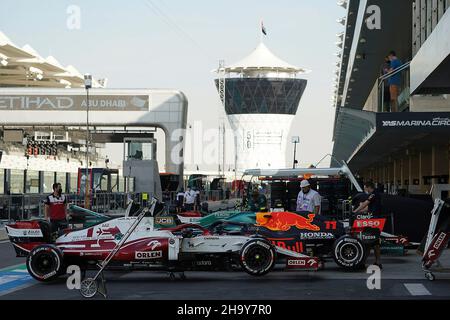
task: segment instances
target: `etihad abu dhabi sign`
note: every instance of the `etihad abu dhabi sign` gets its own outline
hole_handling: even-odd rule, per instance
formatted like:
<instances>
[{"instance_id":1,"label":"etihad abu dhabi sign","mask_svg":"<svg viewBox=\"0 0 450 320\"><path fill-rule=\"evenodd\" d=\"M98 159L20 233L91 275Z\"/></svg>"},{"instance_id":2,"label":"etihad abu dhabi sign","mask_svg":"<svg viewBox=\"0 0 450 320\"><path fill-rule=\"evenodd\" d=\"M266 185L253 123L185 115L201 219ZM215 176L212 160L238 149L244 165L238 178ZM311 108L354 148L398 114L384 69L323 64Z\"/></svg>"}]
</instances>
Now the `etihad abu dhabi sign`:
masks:
<instances>
[{"instance_id":1,"label":"etihad abu dhabi sign","mask_svg":"<svg viewBox=\"0 0 450 320\"><path fill-rule=\"evenodd\" d=\"M73 111L86 110L87 106L87 98L83 95L6 95L0 96L0 110L10 110L14 111L23 110L44 110ZM148 95L91 95L89 98L89 109L95 111L144 111L149 109L149 99Z\"/></svg>"}]
</instances>

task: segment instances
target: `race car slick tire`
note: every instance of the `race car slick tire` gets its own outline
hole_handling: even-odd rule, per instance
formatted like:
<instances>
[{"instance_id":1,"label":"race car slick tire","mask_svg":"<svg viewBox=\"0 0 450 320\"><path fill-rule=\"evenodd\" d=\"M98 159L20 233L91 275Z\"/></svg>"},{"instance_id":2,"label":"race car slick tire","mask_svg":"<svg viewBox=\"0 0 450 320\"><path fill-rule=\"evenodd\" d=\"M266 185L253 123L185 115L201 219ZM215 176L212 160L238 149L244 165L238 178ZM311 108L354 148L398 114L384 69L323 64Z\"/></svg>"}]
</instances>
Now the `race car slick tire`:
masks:
<instances>
[{"instance_id":1,"label":"race car slick tire","mask_svg":"<svg viewBox=\"0 0 450 320\"><path fill-rule=\"evenodd\" d=\"M343 268L352 270L356 270L364 266L366 258L367 252L366 248L360 240L347 235L344 235L336 240L333 246L332 251L333 257L336 264Z\"/></svg>"},{"instance_id":2,"label":"race car slick tire","mask_svg":"<svg viewBox=\"0 0 450 320\"><path fill-rule=\"evenodd\" d=\"M256 276L261 276L267 274L273 267L275 263L276 255L275 249L273 247L269 242L263 239L253 239L245 243L240 252L240 263L245 272L251 275Z\"/></svg>"},{"instance_id":3,"label":"race car slick tire","mask_svg":"<svg viewBox=\"0 0 450 320\"><path fill-rule=\"evenodd\" d=\"M57 247L53 245L46 244L35 247L29 254L26 261L26 266L29 273L32 277L39 281L44 282L48 282L53 280L58 277L62 273L63 265L63 257L61 251Z\"/></svg>"}]
</instances>

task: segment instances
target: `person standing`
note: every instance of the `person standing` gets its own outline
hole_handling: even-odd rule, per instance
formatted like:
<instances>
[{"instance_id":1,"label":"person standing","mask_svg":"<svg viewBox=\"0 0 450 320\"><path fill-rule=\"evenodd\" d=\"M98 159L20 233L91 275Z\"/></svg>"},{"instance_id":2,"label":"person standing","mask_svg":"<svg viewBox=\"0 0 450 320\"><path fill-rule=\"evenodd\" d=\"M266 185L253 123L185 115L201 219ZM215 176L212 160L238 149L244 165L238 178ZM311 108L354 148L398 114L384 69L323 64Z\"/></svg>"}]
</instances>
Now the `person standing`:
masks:
<instances>
[{"instance_id":1,"label":"person standing","mask_svg":"<svg viewBox=\"0 0 450 320\"><path fill-rule=\"evenodd\" d=\"M169 212L169 210L171 202L171 196L170 192L168 188L167 188L163 191L162 196L162 198L164 205L166 211Z\"/></svg>"},{"instance_id":2,"label":"person standing","mask_svg":"<svg viewBox=\"0 0 450 320\"><path fill-rule=\"evenodd\" d=\"M251 196L249 199L248 204L249 210L254 212L267 211L267 199L264 194L260 194L259 190L255 187L252 192Z\"/></svg>"},{"instance_id":3,"label":"person standing","mask_svg":"<svg viewBox=\"0 0 450 320\"><path fill-rule=\"evenodd\" d=\"M176 196L176 211L177 213L181 213L183 208L185 195L184 190L182 187L178 192Z\"/></svg>"},{"instance_id":4,"label":"person standing","mask_svg":"<svg viewBox=\"0 0 450 320\"><path fill-rule=\"evenodd\" d=\"M398 98L400 89L401 81L401 76L400 72L397 72L396 74L389 77L388 80L389 88L391 103L391 112L398 112ZM395 51L391 51L389 54L390 66L389 72L391 72L395 70L401 66L402 65L401 61L397 58Z\"/></svg>"},{"instance_id":5,"label":"person standing","mask_svg":"<svg viewBox=\"0 0 450 320\"><path fill-rule=\"evenodd\" d=\"M194 211L200 211L201 203L200 195L200 191L197 187L194 192L195 192L195 200Z\"/></svg>"},{"instance_id":6,"label":"person standing","mask_svg":"<svg viewBox=\"0 0 450 320\"><path fill-rule=\"evenodd\" d=\"M194 207L196 196L196 192L189 187L188 187L184 197L184 206L186 211L191 211L195 208Z\"/></svg>"},{"instance_id":7,"label":"person standing","mask_svg":"<svg viewBox=\"0 0 450 320\"><path fill-rule=\"evenodd\" d=\"M54 183L52 187L53 191L50 195L49 194L44 202L44 214L45 218L51 223L52 232L58 231L65 227L67 223L67 200L66 196L62 194L62 187L60 183Z\"/></svg>"},{"instance_id":8,"label":"person standing","mask_svg":"<svg viewBox=\"0 0 450 320\"><path fill-rule=\"evenodd\" d=\"M374 184L371 182L366 182L364 185L365 192L367 193L367 200L361 202L359 206L354 211L354 213L363 213L367 208L367 213L374 218L378 217L382 214L382 210L381 197L379 193L376 189ZM378 239L374 246L375 261L374 265L377 265L380 269L382 268L381 259L381 250L380 245L381 239Z\"/></svg>"},{"instance_id":9,"label":"person standing","mask_svg":"<svg viewBox=\"0 0 450 320\"><path fill-rule=\"evenodd\" d=\"M388 108L391 100L390 95L390 90L388 81L384 81L383 84L383 100L384 106L382 112L384 112L389 109ZM388 73L391 67L389 56L385 56L384 62L381 69L381 75L383 75L383 76Z\"/></svg>"},{"instance_id":10,"label":"person standing","mask_svg":"<svg viewBox=\"0 0 450 320\"><path fill-rule=\"evenodd\" d=\"M300 184L301 190L298 195L297 200L297 204L296 211L305 211L319 215L321 211L321 198L320 194L316 191L311 189L310 183L307 179L303 179Z\"/></svg>"}]
</instances>

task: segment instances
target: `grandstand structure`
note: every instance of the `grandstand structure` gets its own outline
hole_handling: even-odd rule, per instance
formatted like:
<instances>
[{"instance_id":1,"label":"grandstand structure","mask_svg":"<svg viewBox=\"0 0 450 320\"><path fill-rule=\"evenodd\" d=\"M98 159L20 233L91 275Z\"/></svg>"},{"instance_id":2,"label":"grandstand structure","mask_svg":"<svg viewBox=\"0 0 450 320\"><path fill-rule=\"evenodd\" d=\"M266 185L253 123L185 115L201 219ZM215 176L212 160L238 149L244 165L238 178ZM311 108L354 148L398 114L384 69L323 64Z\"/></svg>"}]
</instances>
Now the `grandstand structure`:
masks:
<instances>
[{"instance_id":1,"label":"grandstand structure","mask_svg":"<svg viewBox=\"0 0 450 320\"><path fill-rule=\"evenodd\" d=\"M32 182L40 177L46 182L39 183L43 192L49 192L53 181L63 182L63 186L72 186L72 191L76 186L76 174L79 167L86 166L83 162L85 158L85 135L80 129L69 132L64 128L29 127L25 128L6 127L0 118L0 194L7 193L35 193L38 189ZM84 88L84 75L72 65L63 66L54 56L42 57L29 43L19 47L0 30L0 88L47 88L51 89L60 88ZM95 144L95 150L90 152L90 158L91 166L105 166L105 160L97 153L98 149L105 146L101 144ZM92 88L102 88L106 86L107 79L92 80Z\"/></svg>"},{"instance_id":2,"label":"grandstand structure","mask_svg":"<svg viewBox=\"0 0 450 320\"><path fill-rule=\"evenodd\" d=\"M84 77L74 66L70 65L64 67L55 57L51 56L44 58L29 44L20 47L13 43L5 34L0 31L0 87L29 87L52 88L71 88L84 87ZM106 79L97 80L93 79L93 86L98 88L106 86Z\"/></svg>"}]
</instances>

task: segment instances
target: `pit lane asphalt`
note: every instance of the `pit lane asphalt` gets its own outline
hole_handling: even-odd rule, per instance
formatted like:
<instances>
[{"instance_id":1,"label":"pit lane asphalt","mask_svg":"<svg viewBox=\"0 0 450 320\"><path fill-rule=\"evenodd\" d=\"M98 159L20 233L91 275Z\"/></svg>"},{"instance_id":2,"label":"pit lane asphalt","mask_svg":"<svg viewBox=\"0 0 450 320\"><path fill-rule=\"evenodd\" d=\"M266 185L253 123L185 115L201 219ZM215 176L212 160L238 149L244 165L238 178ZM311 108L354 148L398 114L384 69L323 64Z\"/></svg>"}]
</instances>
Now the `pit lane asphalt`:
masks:
<instances>
[{"instance_id":1,"label":"pit lane asphalt","mask_svg":"<svg viewBox=\"0 0 450 320\"><path fill-rule=\"evenodd\" d=\"M318 299L450 299L450 274L436 274L436 281L427 281L420 266L420 257L411 250L406 257L383 257L383 265L380 290L369 290L366 285L369 274L364 271L356 272L343 272L332 262L327 263L325 269L317 272L290 271L286 272L276 270L263 277L253 277L242 272L186 272L187 280L170 280L166 272L106 272L108 299L166 299L170 300L247 299L263 300ZM13 274L29 277L23 268L17 265L24 262L24 258L16 258L10 243L0 243L0 300L23 299L47 299L64 300L83 299L77 290L68 290L65 283L66 279L62 278L52 283L43 283L27 278L16 287L2 292L1 284L6 282L4 278L11 269ZM441 259L445 267L450 265L450 250L446 251ZM98 295L95 299L104 299ZM5 271L7 266L14 266ZM371 256L367 262L373 261Z\"/></svg>"}]
</instances>

